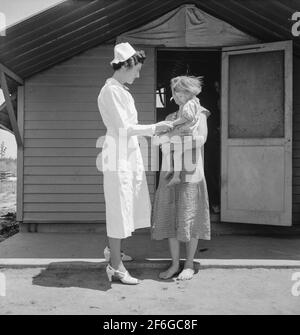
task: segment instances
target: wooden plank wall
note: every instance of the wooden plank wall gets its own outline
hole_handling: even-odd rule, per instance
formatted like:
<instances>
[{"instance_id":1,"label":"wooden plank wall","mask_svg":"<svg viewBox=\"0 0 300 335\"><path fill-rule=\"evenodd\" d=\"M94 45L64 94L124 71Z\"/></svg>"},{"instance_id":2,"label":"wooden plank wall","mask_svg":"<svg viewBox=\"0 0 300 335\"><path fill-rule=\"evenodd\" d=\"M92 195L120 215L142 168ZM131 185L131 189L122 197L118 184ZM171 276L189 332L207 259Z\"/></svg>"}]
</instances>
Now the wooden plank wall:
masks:
<instances>
[{"instance_id":1,"label":"wooden plank wall","mask_svg":"<svg viewBox=\"0 0 300 335\"><path fill-rule=\"evenodd\" d=\"M293 99L294 104L293 109L293 198L293 205L292 209L293 213L293 225L297 224L300 225L300 58L294 56L293 68L294 66Z\"/></svg>"},{"instance_id":2,"label":"wooden plank wall","mask_svg":"<svg viewBox=\"0 0 300 335\"><path fill-rule=\"evenodd\" d=\"M106 79L110 77L112 73L109 63L113 55L113 45L96 47L38 74L25 82L24 149L24 180L23 223L44 222L58 222L62 223L71 222L105 222L105 209L102 173L96 169L96 159L102 149L96 148L97 139L106 133L97 105L97 96ZM141 78L131 87L139 114L139 122L145 124L155 123L155 84L154 49L145 49L147 54L147 59L141 73ZM151 198L153 198L155 179L154 172L147 172L147 177Z\"/></svg>"}]
</instances>

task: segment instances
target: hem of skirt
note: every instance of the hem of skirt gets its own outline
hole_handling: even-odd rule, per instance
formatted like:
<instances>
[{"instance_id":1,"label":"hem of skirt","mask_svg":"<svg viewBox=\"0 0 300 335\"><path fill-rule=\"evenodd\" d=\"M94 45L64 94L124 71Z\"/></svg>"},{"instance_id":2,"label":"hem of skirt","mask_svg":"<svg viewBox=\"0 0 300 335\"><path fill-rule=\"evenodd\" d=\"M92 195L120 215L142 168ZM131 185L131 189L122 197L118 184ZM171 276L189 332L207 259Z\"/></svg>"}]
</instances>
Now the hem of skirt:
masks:
<instances>
[{"instance_id":1,"label":"hem of skirt","mask_svg":"<svg viewBox=\"0 0 300 335\"><path fill-rule=\"evenodd\" d=\"M154 240L163 240L171 238L176 238L178 241L183 242L190 242L191 238L193 238L200 240L211 240L211 236L190 236L192 237L189 239L185 239L179 238L179 237L175 235L155 236L151 235L151 239Z\"/></svg>"},{"instance_id":2,"label":"hem of skirt","mask_svg":"<svg viewBox=\"0 0 300 335\"><path fill-rule=\"evenodd\" d=\"M145 224L140 225L121 237L120 236L116 237L118 236L110 236L107 232L107 237L119 239L124 239L132 236L135 231L139 229L149 228L151 227L150 222L148 225L148 222L145 226Z\"/></svg>"},{"instance_id":3,"label":"hem of skirt","mask_svg":"<svg viewBox=\"0 0 300 335\"><path fill-rule=\"evenodd\" d=\"M121 239L125 239L132 236L132 234L134 231L132 232L129 234L128 234L125 236L119 237L121 236L111 236L107 234L107 237L110 238Z\"/></svg>"}]
</instances>

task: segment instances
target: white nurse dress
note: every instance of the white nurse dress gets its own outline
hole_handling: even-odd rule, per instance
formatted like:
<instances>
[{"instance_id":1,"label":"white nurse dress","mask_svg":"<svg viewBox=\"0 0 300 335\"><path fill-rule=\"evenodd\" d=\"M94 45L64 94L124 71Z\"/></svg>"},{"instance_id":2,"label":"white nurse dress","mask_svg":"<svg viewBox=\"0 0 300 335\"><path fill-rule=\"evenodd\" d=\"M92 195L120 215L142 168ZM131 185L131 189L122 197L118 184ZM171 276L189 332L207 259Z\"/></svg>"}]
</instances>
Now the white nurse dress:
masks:
<instances>
[{"instance_id":1,"label":"white nurse dress","mask_svg":"<svg viewBox=\"0 0 300 335\"><path fill-rule=\"evenodd\" d=\"M106 222L107 236L109 237L122 239L132 235L133 230L140 228L150 227L151 205L143 161L139 145L137 136L153 136L155 131L155 125L138 125L137 112L135 106L134 100L128 89L114 78L109 78L99 93L98 100L98 107L104 123L107 129L102 151L102 160L103 182L106 212Z\"/></svg>"}]
</instances>

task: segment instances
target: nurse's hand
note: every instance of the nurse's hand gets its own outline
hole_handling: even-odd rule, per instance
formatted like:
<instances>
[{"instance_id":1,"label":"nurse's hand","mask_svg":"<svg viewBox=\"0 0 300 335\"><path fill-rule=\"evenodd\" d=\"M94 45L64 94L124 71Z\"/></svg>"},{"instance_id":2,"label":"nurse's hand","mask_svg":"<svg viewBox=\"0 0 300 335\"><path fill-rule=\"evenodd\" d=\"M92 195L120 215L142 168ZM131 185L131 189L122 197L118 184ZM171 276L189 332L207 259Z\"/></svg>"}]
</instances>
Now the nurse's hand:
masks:
<instances>
[{"instance_id":1,"label":"nurse's hand","mask_svg":"<svg viewBox=\"0 0 300 335\"><path fill-rule=\"evenodd\" d=\"M156 127L155 128L155 133L160 133L169 131L173 129L173 122L171 121L162 121L155 124Z\"/></svg>"}]
</instances>

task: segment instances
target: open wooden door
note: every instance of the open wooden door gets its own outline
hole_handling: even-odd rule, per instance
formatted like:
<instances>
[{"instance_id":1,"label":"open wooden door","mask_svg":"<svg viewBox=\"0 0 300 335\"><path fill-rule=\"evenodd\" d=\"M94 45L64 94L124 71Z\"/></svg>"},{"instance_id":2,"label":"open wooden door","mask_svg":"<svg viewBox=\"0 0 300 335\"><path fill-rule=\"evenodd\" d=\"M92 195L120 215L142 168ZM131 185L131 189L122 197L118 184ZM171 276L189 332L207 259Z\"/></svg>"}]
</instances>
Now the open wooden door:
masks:
<instances>
[{"instance_id":1,"label":"open wooden door","mask_svg":"<svg viewBox=\"0 0 300 335\"><path fill-rule=\"evenodd\" d=\"M221 221L274 225L287 226L292 225L292 41L224 48L222 58L222 116L221 204Z\"/></svg>"}]
</instances>

